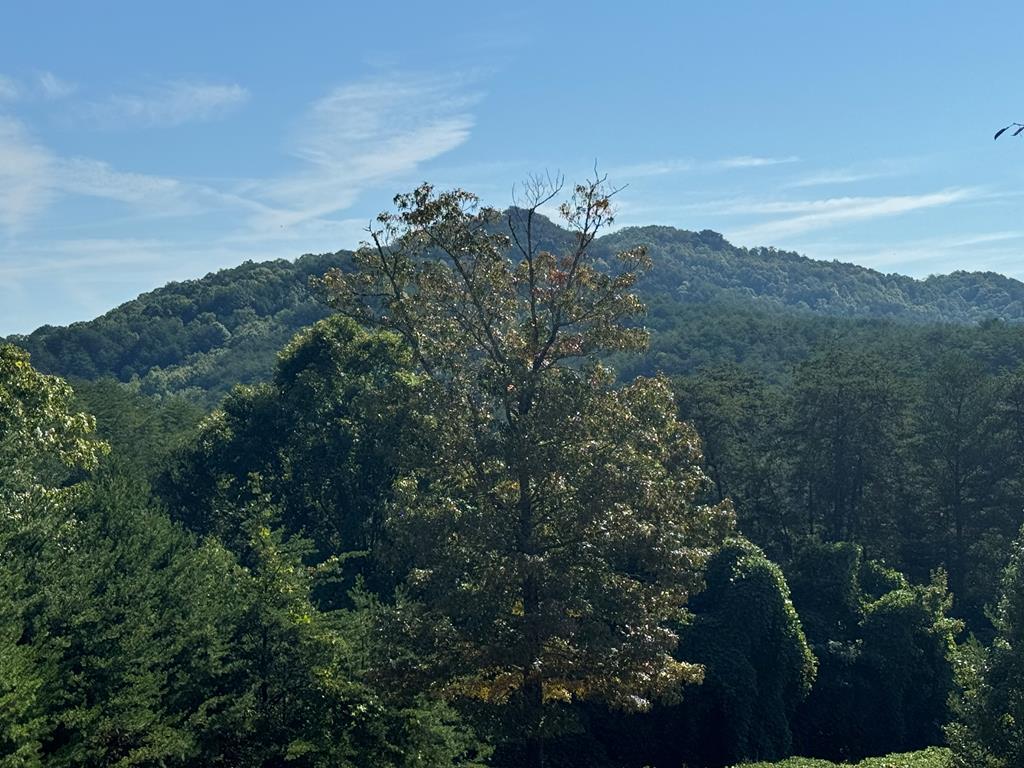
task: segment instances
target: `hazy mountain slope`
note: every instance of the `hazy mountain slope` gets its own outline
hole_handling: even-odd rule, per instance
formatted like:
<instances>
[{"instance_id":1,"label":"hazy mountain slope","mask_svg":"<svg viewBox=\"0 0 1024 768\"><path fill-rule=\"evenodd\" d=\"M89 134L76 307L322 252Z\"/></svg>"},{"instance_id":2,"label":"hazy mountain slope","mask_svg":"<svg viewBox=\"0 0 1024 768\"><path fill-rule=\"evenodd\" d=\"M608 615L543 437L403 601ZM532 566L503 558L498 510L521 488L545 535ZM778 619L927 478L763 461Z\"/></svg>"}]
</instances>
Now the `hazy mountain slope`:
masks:
<instances>
[{"instance_id":1,"label":"hazy mountain slope","mask_svg":"<svg viewBox=\"0 0 1024 768\"><path fill-rule=\"evenodd\" d=\"M733 246L717 233L706 229L700 233L659 226L624 229L601 238L597 246L607 254L643 243L649 247L655 266L643 285L647 291L656 291L692 301L756 299L779 306L836 316L857 317L892 317L928 321L969 322L992 318L1018 320L1024 317L1024 283L995 273L961 271L920 280L895 273L886 274L849 263L815 260L795 253L768 248L745 249Z\"/></svg>"},{"instance_id":2,"label":"hazy mountain slope","mask_svg":"<svg viewBox=\"0 0 1024 768\"><path fill-rule=\"evenodd\" d=\"M656 334L654 349L639 368L661 367L677 373L721 356L718 352L677 354L676 346L709 337L722 339L716 328L735 328L740 347L766 327L778 339L800 327L804 345L825 331L834 332L836 319L888 319L966 323L995 318L1014 321L1024 317L1024 283L997 274L961 272L920 280L843 263L818 261L794 253L765 248L737 248L713 231L694 232L659 226L624 229L600 238L592 247L598 259L611 259L617 251L646 243L656 265L638 287L652 306L648 322ZM309 279L346 262L349 252L259 263L250 262L197 279L164 286L126 303L95 319L65 327L44 326L28 335L9 339L31 351L34 365L44 371L78 379L117 378L148 394L188 393L201 402L213 403L235 383L257 381L269 373L276 353L296 331L330 311L309 290ZM538 220L536 235L546 248L563 246L572 236L546 219ZM779 313L832 317L835 321L819 325L812 321L778 320ZM737 358L752 350L736 348ZM680 325L695 325L681 333Z\"/></svg>"},{"instance_id":3,"label":"hazy mountain slope","mask_svg":"<svg viewBox=\"0 0 1024 768\"><path fill-rule=\"evenodd\" d=\"M143 393L160 395L173 392L191 392L200 400L214 401L236 383L258 381L270 373L276 353L299 329L328 314L328 308L309 291L309 279L343 263L349 254L306 255L294 261L246 262L240 266L211 273L199 279L170 284L144 294L95 319L62 327L43 326L29 335L9 338L32 353L33 364L42 371L79 379L115 378L124 382L134 382Z\"/></svg>"}]
</instances>

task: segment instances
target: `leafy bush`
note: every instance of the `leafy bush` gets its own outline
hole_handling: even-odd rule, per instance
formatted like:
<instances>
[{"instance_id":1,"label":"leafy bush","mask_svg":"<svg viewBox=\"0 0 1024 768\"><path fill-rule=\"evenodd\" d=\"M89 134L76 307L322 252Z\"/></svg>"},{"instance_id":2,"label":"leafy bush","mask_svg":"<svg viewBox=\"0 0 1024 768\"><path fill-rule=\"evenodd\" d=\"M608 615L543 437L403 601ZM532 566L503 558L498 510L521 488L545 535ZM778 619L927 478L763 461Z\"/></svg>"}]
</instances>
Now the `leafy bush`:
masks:
<instances>
[{"instance_id":1,"label":"leafy bush","mask_svg":"<svg viewBox=\"0 0 1024 768\"><path fill-rule=\"evenodd\" d=\"M880 757L868 758L854 765L843 764L842 768L951 768L949 749L934 747L917 752L896 754ZM840 768L840 764L812 758L795 757L776 763L759 762L743 764L734 768Z\"/></svg>"},{"instance_id":2,"label":"leafy bush","mask_svg":"<svg viewBox=\"0 0 1024 768\"><path fill-rule=\"evenodd\" d=\"M976 643L968 643L958 654L957 676L960 690L953 700L953 707L958 719L948 728L949 741L953 745L957 768L1018 768L1024 759L1024 600L1024 528L1003 576L1003 595L993 614L997 635L987 650Z\"/></svg>"}]
</instances>

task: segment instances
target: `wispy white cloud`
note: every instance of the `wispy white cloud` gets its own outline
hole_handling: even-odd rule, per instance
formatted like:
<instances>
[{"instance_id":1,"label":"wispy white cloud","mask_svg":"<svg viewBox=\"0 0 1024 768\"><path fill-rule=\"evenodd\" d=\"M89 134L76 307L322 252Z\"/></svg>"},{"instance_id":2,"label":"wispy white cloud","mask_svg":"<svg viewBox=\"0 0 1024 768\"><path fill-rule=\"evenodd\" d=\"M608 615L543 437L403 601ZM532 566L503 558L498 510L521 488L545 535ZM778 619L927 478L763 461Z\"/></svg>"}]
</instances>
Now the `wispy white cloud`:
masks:
<instances>
[{"instance_id":1,"label":"wispy white cloud","mask_svg":"<svg viewBox=\"0 0 1024 768\"><path fill-rule=\"evenodd\" d=\"M291 169L254 179L166 177L128 171L96 158L63 155L43 145L20 122L0 117L0 278L8 304L0 306L2 332L23 331L31 300L24 287L42 281L61 286L61 305L46 319L64 323L94 315L119 295L127 298L153 285L236 264L245 258L266 259L354 246L365 234L366 220L344 212L369 189L416 183L421 165L463 144L470 137L478 94L472 92L472 82L455 78L393 76L341 86L310 105L286 138L285 151L291 158ZM82 115L118 127L209 119L244 101L244 89L168 87L82 106ZM70 205L71 217L43 216L60 201L88 198L112 201L118 206L97 206L105 218L84 218ZM150 220L166 216L179 217L190 226L170 230ZM42 96L40 83L26 81L24 94ZM153 232L165 233L162 239L146 239Z\"/></svg>"},{"instance_id":2,"label":"wispy white cloud","mask_svg":"<svg viewBox=\"0 0 1024 768\"><path fill-rule=\"evenodd\" d=\"M163 177L118 171L107 163L85 158L62 158L34 139L19 121L0 117L0 228L10 235L24 231L32 222L60 197L69 195L106 199L124 203L141 210L155 212L165 216L193 213L219 199L219 193L203 186Z\"/></svg>"},{"instance_id":3,"label":"wispy white cloud","mask_svg":"<svg viewBox=\"0 0 1024 768\"><path fill-rule=\"evenodd\" d=\"M819 186L837 186L900 176L909 172L917 163L912 158L882 160L864 165L843 167L817 170L783 184L784 188L805 188Z\"/></svg>"},{"instance_id":4,"label":"wispy white cloud","mask_svg":"<svg viewBox=\"0 0 1024 768\"><path fill-rule=\"evenodd\" d=\"M53 195L49 180L53 169L54 157L45 147L33 140L22 124L13 119L0 116L0 225L9 232L21 231L30 221L50 204Z\"/></svg>"},{"instance_id":5,"label":"wispy white cloud","mask_svg":"<svg viewBox=\"0 0 1024 768\"><path fill-rule=\"evenodd\" d=\"M936 237L913 239L889 243L840 241L806 243L802 250L815 258L834 259L853 262L885 271L893 270L916 276L943 273L960 268L969 262L975 269L993 269L1008 274L1021 274L1020 256L1024 242L1024 230L1008 230L994 232L960 233Z\"/></svg>"},{"instance_id":6,"label":"wispy white cloud","mask_svg":"<svg viewBox=\"0 0 1024 768\"><path fill-rule=\"evenodd\" d=\"M45 98L52 100L60 99L68 96L74 92L77 88L75 84L61 79L51 72L47 71L37 73L36 79L40 90Z\"/></svg>"},{"instance_id":7,"label":"wispy white cloud","mask_svg":"<svg viewBox=\"0 0 1024 768\"><path fill-rule=\"evenodd\" d=\"M218 194L204 186L166 177L119 171L106 163L86 158L68 158L58 160L54 165L50 182L56 192L69 195L77 195L116 201L163 216L185 215L203 211Z\"/></svg>"},{"instance_id":8,"label":"wispy white cloud","mask_svg":"<svg viewBox=\"0 0 1024 768\"><path fill-rule=\"evenodd\" d=\"M293 173L274 179L261 180L240 190L241 194L258 198L275 212L268 217L263 210L258 225L271 228L291 226L315 218L329 216L352 205L359 194L369 186L415 171L420 165L458 147L468 139L475 120L470 110L479 97L466 91L464 84L451 79L400 76L341 86L313 104L292 135L291 153L301 162Z\"/></svg>"},{"instance_id":9,"label":"wispy white cloud","mask_svg":"<svg viewBox=\"0 0 1024 768\"><path fill-rule=\"evenodd\" d=\"M794 163L799 162L800 158L796 156L776 157L762 157L756 156L744 155L724 159L716 161L713 165L723 169L736 169L755 168Z\"/></svg>"},{"instance_id":10,"label":"wispy white cloud","mask_svg":"<svg viewBox=\"0 0 1024 768\"><path fill-rule=\"evenodd\" d=\"M89 197L119 202L127 208L127 218L118 222L165 216L202 217L217 212L220 232L194 247L179 238L174 246L179 252L191 246L199 263L198 252L233 254L224 264L262 251L269 257L300 250L326 251L356 244L365 234L366 220L340 216L368 187L406 179L424 163L466 142L473 125L472 107L479 98L457 80L420 77L395 77L341 86L312 104L289 136L287 151L295 158L294 170L274 176L247 180L209 179L202 182L123 171L97 159L59 156L32 139L22 125L9 120L0 127L0 234L13 238L29 227L36 216L62 197ZM123 244L138 256L157 254L172 261L173 248L100 239L85 247L86 240L63 240L62 250L41 258L48 263L62 263L58 257L96 259L98 249L116 260ZM61 231L89 231L89 226L76 223L60 227ZM18 272L37 269L24 262Z\"/></svg>"},{"instance_id":11,"label":"wispy white cloud","mask_svg":"<svg viewBox=\"0 0 1024 768\"><path fill-rule=\"evenodd\" d=\"M47 241L44 246L24 249L0 262L0 278L13 282L35 275L66 273L72 270L77 270L130 265L156 261L163 252L164 245L158 240L105 238L87 238L83 239Z\"/></svg>"},{"instance_id":12,"label":"wispy white cloud","mask_svg":"<svg viewBox=\"0 0 1024 768\"><path fill-rule=\"evenodd\" d=\"M894 172L872 171L855 171L847 169L830 170L812 174L789 182L783 186L790 188L802 188L818 186L841 185L873 180L898 175Z\"/></svg>"},{"instance_id":13,"label":"wispy white cloud","mask_svg":"<svg viewBox=\"0 0 1024 768\"><path fill-rule=\"evenodd\" d=\"M248 100L249 92L242 85L231 83L227 84L175 81L165 83L140 93L116 95L105 100L87 105L86 113L105 127L123 127L136 124L174 126L190 122L208 121L222 117Z\"/></svg>"},{"instance_id":14,"label":"wispy white cloud","mask_svg":"<svg viewBox=\"0 0 1024 768\"><path fill-rule=\"evenodd\" d=\"M17 82L11 77L0 74L0 100L13 100L18 98L21 94L21 90Z\"/></svg>"},{"instance_id":15,"label":"wispy white cloud","mask_svg":"<svg viewBox=\"0 0 1024 768\"><path fill-rule=\"evenodd\" d=\"M608 173L615 178L626 181L633 179L666 175L686 172L694 169L696 164L690 160L665 160L633 164L616 167Z\"/></svg>"},{"instance_id":16,"label":"wispy white cloud","mask_svg":"<svg viewBox=\"0 0 1024 768\"><path fill-rule=\"evenodd\" d=\"M789 201L750 203L738 203L720 208L719 213L738 214L796 214L751 226L729 233L738 241L764 243L855 221L862 221L898 215L920 210L948 206L978 198L984 193L978 188L954 188L926 194L870 197L850 197L805 201Z\"/></svg>"},{"instance_id":17,"label":"wispy white cloud","mask_svg":"<svg viewBox=\"0 0 1024 768\"><path fill-rule=\"evenodd\" d=\"M758 168L800 162L797 156L777 157L765 157L744 155L713 160L670 159L636 163L616 167L608 173L615 178L627 182L634 179L669 175L690 172L708 172Z\"/></svg>"}]
</instances>

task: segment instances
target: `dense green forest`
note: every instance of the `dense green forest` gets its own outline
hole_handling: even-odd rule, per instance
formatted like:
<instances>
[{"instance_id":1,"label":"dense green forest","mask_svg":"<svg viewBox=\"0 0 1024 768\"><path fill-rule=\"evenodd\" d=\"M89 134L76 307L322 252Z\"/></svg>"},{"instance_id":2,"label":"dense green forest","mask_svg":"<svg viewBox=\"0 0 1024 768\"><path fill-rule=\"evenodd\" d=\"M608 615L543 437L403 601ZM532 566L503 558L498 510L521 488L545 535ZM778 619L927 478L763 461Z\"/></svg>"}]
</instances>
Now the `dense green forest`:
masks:
<instances>
[{"instance_id":1,"label":"dense green forest","mask_svg":"<svg viewBox=\"0 0 1024 768\"><path fill-rule=\"evenodd\" d=\"M713 231L691 232L665 227L628 228L595 238L590 248L596 263L610 264L616 253L644 244L654 266L640 280L636 289L651 308L646 323L659 334L647 366L672 374L687 373L724 354L795 359L827 328L873 328L839 322L827 327L814 322L815 316L966 323L995 319L1014 321L1024 319L1024 283L993 273L957 273L918 280L843 263L816 261L794 253L767 248L737 248ZM108 377L131 384L140 392L151 395L184 394L210 408L235 385L268 379L277 352L298 330L327 315L323 298L310 289L310 279L351 263L352 252L341 251L335 254L307 255L296 260L246 264L181 283L173 283L138 297L94 320L63 327L44 326L25 336L7 339L29 351L38 370L76 380ZM536 213L532 225L538 245L556 252L572 245L572 233ZM760 341L733 337L719 327L723 316L733 325L769 327L774 336ZM693 345L673 335L680 327L690 334L718 334L720 338ZM525 213L513 208L502 217L518 223ZM805 337L805 348L793 350L789 335ZM763 320L774 313L780 318L773 325Z\"/></svg>"},{"instance_id":2,"label":"dense green forest","mask_svg":"<svg viewBox=\"0 0 1024 768\"><path fill-rule=\"evenodd\" d=\"M1024 285L997 275L960 273L921 281L764 249L735 249L714 233L642 227L600 236L611 220L606 190L597 182L576 187L559 228L532 209L482 210L469 194L418 188L380 218L374 244L356 252L244 266L148 293L89 323L40 330L0 347L0 766L558 766L710 768L777 760L795 768L861 761L862 768L1011 768L1024 762L1024 534L1024 326L1017 325Z\"/></svg>"}]
</instances>

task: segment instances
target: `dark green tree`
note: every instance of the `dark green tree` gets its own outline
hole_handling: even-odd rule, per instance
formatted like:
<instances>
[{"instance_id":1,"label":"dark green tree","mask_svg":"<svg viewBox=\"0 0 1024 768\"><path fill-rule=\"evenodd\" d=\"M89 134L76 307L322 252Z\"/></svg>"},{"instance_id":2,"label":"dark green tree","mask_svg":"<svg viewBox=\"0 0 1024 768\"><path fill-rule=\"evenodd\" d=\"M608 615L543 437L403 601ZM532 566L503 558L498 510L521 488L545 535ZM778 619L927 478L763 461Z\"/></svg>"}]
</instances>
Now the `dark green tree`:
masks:
<instances>
[{"instance_id":1,"label":"dark green tree","mask_svg":"<svg viewBox=\"0 0 1024 768\"><path fill-rule=\"evenodd\" d=\"M806 511L806 535L818 535L830 541L854 540L870 547L877 554L884 554L891 545L893 525L890 504L895 495L896 476L891 467L898 457L899 433L904 419L903 394L891 365L879 357L832 346L798 367L795 373L787 427L795 468L795 489Z\"/></svg>"},{"instance_id":2,"label":"dark green tree","mask_svg":"<svg viewBox=\"0 0 1024 768\"><path fill-rule=\"evenodd\" d=\"M999 525L997 508L1005 479L1012 466L1007 460L1011 453L1004 421L999 414L1000 383L995 376L978 376L978 361L960 352L950 352L941 357L926 379L915 428L920 476L919 486L919 514L926 523L925 530L949 571L951 586L958 600L958 611L978 621L982 618L985 601L996 597L990 589L977 589L974 547L985 542L983 534Z\"/></svg>"},{"instance_id":3,"label":"dark green tree","mask_svg":"<svg viewBox=\"0 0 1024 768\"><path fill-rule=\"evenodd\" d=\"M267 497L251 499L252 508L237 515L248 543L234 554L209 537L201 542L172 523L151 499L145 482L110 470L74 484L80 470L94 465L103 446L91 437L92 419L69 411L72 393L64 382L35 373L23 352L0 348L0 442L4 481L0 512L0 765L6 767L211 766L410 768L417 766L478 765L482 749L471 732L445 704L421 691L398 690L374 676L377 626L368 607L326 612L313 605L311 591L317 573L301 562L303 542L271 530L265 523L275 517Z\"/></svg>"},{"instance_id":4,"label":"dark green tree","mask_svg":"<svg viewBox=\"0 0 1024 768\"><path fill-rule=\"evenodd\" d=\"M957 768L1008 768L1024 763L1024 672L1024 543L1024 529L1014 544L1009 563L1003 573L1002 594L991 615L997 634L988 649L976 642L968 643L961 649L957 667L959 690L952 703L956 719L947 730Z\"/></svg>"},{"instance_id":5,"label":"dark green tree","mask_svg":"<svg viewBox=\"0 0 1024 768\"><path fill-rule=\"evenodd\" d=\"M94 419L72 410L73 392L63 380L40 374L31 367L28 354L8 344L0 344L0 762L10 766L38 766L48 728L46 696L57 686L56 667L57 646L46 636L38 636L32 624L44 601L40 586L49 572L61 566L58 549L72 549L75 535L72 507L80 490L75 473L95 467L106 446L93 437Z\"/></svg>"},{"instance_id":6,"label":"dark green tree","mask_svg":"<svg viewBox=\"0 0 1024 768\"><path fill-rule=\"evenodd\" d=\"M692 376L677 378L673 383L682 419L694 424L702 438L704 462L713 484L713 498L716 502L730 497L736 507L739 526L749 538L767 549L777 558L788 555L794 535L802 530L803 520L792 515L786 487L790 467L783 450L779 426L783 415L783 402L777 388L770 386L763 376L735 364L725 364L702 369Z\"/></svg>"},{"instance_id":7,"label":"dark green tree","mask_svg":"<svg viewBox=\"0 0 1024 768\"><path fill-rule=\"evenodd\" d=\"M267 523L291 536L300 535L314 544L306 559L317 564L338 557L341 581L331 599L341 599L357 574L370 579L371 585L382 588L391 581L383 556L383 512L393 486L404 443L414 438L411 405L417 384L408 352L395 334L363 331L351 320L337 316L319 322L297 335L281 354L271 383L232 391L219 410L204 421L197 437L183 449L157 486L173 515L194 531L215 534L237 552L248 546L244 513L267 507L252 502L265 496L272 502L273 517Z\"/></svg>"}]
</instances>

